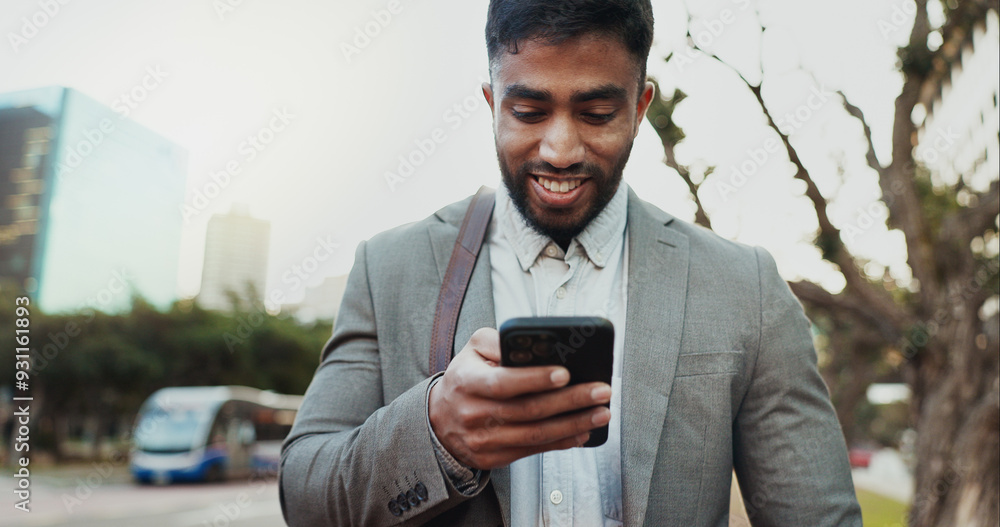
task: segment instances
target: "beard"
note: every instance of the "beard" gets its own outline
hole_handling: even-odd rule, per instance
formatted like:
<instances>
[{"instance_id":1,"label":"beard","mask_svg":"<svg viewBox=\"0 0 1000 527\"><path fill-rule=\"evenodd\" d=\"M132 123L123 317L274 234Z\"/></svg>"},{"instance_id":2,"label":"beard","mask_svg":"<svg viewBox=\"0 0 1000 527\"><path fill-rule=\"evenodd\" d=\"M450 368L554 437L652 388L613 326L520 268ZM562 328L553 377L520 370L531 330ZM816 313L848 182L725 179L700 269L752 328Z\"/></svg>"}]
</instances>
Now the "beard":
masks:
<instances>
[{"instance_id":1,"label":"beard","mask_svg":"<svg viewBox=\"0 0 1000 527\"><path fill-rule=\"evenodd\" d=\"M593 162L581 162L559 170L545 161L530 161L519 166L515 171L507 164L497 147L499 165L503 181L508 190L512 203L531 228L537 232L552 239L564 247L575 237L580 234L593 219L597 217L614 196L622 179L624 168L629 158L633 143L629 142L617 158L610 171L606 172ZM591 202L586 204L582 216L575 220L558 218L549 219L540 217L529 206L530 179L533 172L540 172L557 176L589 176L590 182L596 186L596 193Z\"/></svg>"}]
</instances>

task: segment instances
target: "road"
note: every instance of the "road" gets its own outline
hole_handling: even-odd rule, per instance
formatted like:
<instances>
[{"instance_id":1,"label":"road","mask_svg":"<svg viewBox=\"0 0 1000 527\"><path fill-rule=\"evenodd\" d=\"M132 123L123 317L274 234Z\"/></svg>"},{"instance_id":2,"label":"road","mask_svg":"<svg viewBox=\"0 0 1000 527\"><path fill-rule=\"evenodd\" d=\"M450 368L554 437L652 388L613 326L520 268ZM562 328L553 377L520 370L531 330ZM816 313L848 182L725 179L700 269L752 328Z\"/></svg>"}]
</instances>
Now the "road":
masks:
<instances>
[{"instance_id":1,"label":"road","mask_svg":"<svg viewBox=\"0 0 1000 527\"><path fill-rule=\"evenodd\" d=\"M14 499L9 489L13 489L14 479L6 475L0 477L0 489L6 489L3 507L9 508L0 515L0 526L21 527L62 526L91 527L283 527L275 479L246 479L217 484L178 484L166 486L143 486L132 484L116 470L112 473L95 467L56 475L38 475L31 479L30 512L25 513L13 508Z\"/></svg>"}]
</instances>

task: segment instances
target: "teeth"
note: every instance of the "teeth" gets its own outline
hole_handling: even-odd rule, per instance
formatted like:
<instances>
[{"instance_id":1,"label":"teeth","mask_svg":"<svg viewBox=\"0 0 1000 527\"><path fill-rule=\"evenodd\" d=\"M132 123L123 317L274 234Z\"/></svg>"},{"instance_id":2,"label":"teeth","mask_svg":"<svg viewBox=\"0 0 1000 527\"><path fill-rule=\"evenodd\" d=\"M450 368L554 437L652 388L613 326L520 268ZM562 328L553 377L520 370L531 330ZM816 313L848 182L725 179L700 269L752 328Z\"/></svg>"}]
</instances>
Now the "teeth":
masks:
<instances>
[{"instance_id":1,"label":"teeth","mask_svg":"<svg viewBox=\"0 0 1000 527\"><path fill-rule=\"evenodd\" d=\"M537 179L543 187L553 192L560 193L565 193L578 187L582 182L582 180L567 180L559 181L539 176Z\"/></svg>"}]
</instances>

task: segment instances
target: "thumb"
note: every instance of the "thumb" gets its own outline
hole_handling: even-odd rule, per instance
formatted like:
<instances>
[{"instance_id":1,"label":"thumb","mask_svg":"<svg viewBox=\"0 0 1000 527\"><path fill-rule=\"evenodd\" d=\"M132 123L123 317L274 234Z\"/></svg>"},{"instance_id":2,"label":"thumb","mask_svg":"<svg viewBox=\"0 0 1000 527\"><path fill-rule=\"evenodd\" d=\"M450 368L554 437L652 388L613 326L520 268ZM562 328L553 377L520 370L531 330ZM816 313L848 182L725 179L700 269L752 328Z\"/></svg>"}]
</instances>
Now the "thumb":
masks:
<instances>
[{"instance_id":1,"label":"thumb","mask_svg":"<svg viewBox=\"0 0 1000 527\"><path fill-rule=\"evenodd\" d=\"M492 362L497 365L501 362L499 332L493 328L484 327L479 329L470 337L469 346L485 360Z\"/></svg>"}]
</instances>

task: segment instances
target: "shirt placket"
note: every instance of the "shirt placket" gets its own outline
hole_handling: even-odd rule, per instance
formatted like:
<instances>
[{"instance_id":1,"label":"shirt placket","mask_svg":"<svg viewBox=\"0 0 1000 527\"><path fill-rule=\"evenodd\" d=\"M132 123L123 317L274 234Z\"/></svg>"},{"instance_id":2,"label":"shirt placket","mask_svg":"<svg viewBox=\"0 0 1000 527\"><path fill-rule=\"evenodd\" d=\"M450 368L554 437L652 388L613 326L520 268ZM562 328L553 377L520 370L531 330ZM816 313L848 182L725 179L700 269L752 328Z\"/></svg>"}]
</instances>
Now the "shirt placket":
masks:
<instances>
[{"instance_id":1,"label":"shirt placket","mask_svg":"<svg viewBox=\"0 0 1000 527\"><path fill-rule=\"evenodd\" d=\"M541 480L540 507L542 514L542 524L546 526L573 526L573 463L571 450L562 450L543 453L540 465L541 471ZM573 297L573 280L577 265L576 259L572 258L568 261L560 258L561 252L551 243L543 252L538 262L538 272L531 272L535 283L535 290L545 296L537 300L538 316L573 316L576 303Z\"/></svg>"}]
</instances>

